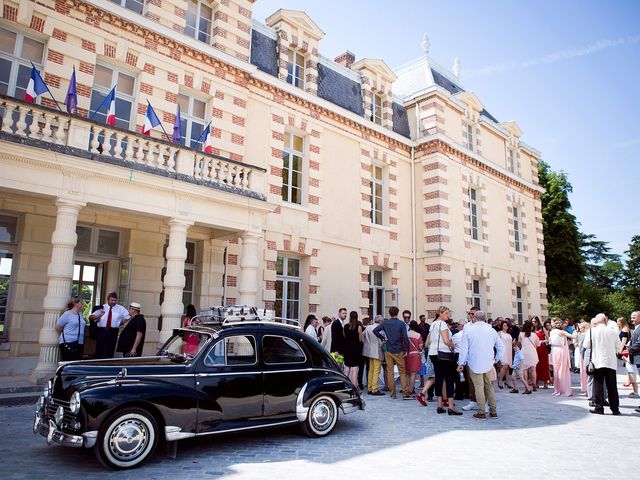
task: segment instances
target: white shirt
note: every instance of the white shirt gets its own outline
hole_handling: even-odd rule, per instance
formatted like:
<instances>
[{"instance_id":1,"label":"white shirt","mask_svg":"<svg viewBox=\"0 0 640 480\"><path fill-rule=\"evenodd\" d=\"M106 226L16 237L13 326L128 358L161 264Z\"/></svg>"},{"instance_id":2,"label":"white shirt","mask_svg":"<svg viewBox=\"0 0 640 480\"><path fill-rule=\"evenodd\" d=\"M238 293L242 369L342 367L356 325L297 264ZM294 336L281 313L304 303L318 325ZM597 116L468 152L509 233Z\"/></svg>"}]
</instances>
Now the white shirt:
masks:
<instances>
[{"instance_id":1,"label":"white shirt","mask_svg":"<svg viewBox=\"0 0 640 480\"><path fill-rule=\"evenodd\" d=\"M130 317L127 309L117 303L113 308L111 323L111 328L119 328L120 324L121 324L123 319L127 321ZM104 313L98 321L97 326L100 328L106 327L107 323L110 307L107 303L102 306Z\"/></svg>"},{"instance_id":2,"label":"white shirt","mask_svg":"<svg viewBox=\"0 0 640 480\"><path fill-rule=\"evenodd\" d=\"M305 331L306 334L310 336L314 339L317 340L318 338L316 329L314 328L312 324L311 324L309 325L308 325Z\"/></svg>"},{"instance_id":3,"label":"white shirt","mask_svg":"<svg viewBox=\"0 0 640 480\"><path fill-rule=\"evenodd\" d=\"M463 330L463 333L459 357L458 365L468 365L471 371L477 374L483 374L489 372L493 366L495 361L503 359L504 345L494 328L485 322L475 322L473 328ZM496 352L494 357L494 347Z\"/></svg>"},{"instance_id":4,"label":"white shirt","mask_svg":"<svg viewBox=\"0 0 640 480\"><path fill-rule=\"evenodd\" d=\"M621 347L621 342L617 331L614 331L607 325L600 324L590 329L584 338L584 348L591 348L591 359L596 369L601 368L609 368L615 370L617 369L617 360L616 353L620 351Z\"/></svg>"},{"instance_id":5,"label":"white shirt","mask_svg":"<svg viewBox=\"0 0 640 480\"><path fill-rule=\"evenodd\" d=\"M460 353L461 343L462 343L462 339L464 332L465 331L461 330L460 331L453 335L451 339L454 346L454 352L459 353Z\"/></svg>"},{"instance_id":6,"label":"white shirt","mask_svg":"<svg viewBox=\"0 0 640 480\"><path fill-rule=\"evenodd\" d=\"M441 320L437 320L432 323L430 330L430 341L428 353L429 356L437 355L438 350L445 352L449 352L450 348L446 344L443 339L440 339L441 332L446 330L449 331L447 323Z\"/></svg>"}]
</instances>

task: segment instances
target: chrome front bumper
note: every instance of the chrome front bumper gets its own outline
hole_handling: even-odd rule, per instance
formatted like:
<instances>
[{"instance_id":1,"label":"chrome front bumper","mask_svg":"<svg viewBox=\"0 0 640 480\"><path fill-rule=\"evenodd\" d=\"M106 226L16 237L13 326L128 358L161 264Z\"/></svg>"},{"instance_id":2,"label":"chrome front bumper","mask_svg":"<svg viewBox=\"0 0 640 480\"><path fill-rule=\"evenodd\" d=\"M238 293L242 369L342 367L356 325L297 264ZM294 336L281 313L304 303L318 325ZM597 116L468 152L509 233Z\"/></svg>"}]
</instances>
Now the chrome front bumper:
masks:
<instances>
[{"instance_id":1,"label":"chrome front bumper","mask_svg":"<svg viewBox=\"0 0 640 480\"><path fill-rule=\"evenodd\" d=\"M353 397L346 400L342 401L340 407L344 414L348 414L354 412L358 410L365 410L365 400L361 397Z\"/></svg>"},{"instance_id":2,"label":"chrome front bumper","mask_svg":"<svg viewBox=\"0 0 640 480\"><path fill-rule=\"evenodd\" d=\"M68 447L81 448L81 447L90 448L94 446L97 440L98 431L94 431L86 432L80 435L69 434L61 431L56 425L53 420L46 421L43 417L41 411L37 411L35 414L33 429L34 434L40 434L46 438L48 445L56 444Z\"/></svg>"}]
</instances>

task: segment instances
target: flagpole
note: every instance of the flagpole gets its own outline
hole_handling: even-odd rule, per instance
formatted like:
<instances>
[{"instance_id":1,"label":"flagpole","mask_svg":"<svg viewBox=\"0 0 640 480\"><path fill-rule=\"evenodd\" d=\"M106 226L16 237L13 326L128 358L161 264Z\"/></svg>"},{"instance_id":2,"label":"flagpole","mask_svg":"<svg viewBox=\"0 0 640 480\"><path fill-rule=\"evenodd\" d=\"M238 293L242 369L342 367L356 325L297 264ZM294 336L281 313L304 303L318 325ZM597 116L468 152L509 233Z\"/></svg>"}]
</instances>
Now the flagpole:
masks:
<instances>
[{"instance_id":1,"label":"flagpole","mask_svg":"<svg viewBox=\"0 0 640 480\"><path fill-rule=\"evenodd\" d=\"M199 143L203 138L204 133L211 124L211 120L205 127L202 132L201 134L198 138L196 142L197 143Z\"/></svg>"},{"instance_id":2,"label":"flagpole","mask_svg":"<svg viewBox=\"0 0 640 480\"><path fill-rule=\"evenodd\" d=\"M172 138L168 136L168 134L165 129L162 123L162 121L161 120L159 125L160 125L162 130L166 137L169 142L173 143L172 140ZM152 106L147 98L148 106ZM155 113L155 110L154 111ZM159 118L158 119L159 121Z\"/></svg>"},{"instance_id":3,"label":"flagpole","mask_svg":"<svg viewBox=\"0 0 640 480\"><path fill-rule=\"evenodd\" d=\"M101 103L91 115L89 116L89 120L93 120L93 119L97 113L101 110L104 105L105 107L105 103L109 95L115 88L115 86L114 86L105 97ZM107 109L107 114L108 112L108 107Z\"/></svg>"},{"instance_id":4,"label":"flagpole","mask_svg":"<svg viewBox=\"0 0 640 480\"><path fill-rule=\"evenodd\" d=\"M32 61L31 63L32 67L33 67L41 78L48 92L55 104L58 109L58 110L62 112L62 110L60 106L50 90L48 86L33 63Z\"/></svg>"}]
</instances>

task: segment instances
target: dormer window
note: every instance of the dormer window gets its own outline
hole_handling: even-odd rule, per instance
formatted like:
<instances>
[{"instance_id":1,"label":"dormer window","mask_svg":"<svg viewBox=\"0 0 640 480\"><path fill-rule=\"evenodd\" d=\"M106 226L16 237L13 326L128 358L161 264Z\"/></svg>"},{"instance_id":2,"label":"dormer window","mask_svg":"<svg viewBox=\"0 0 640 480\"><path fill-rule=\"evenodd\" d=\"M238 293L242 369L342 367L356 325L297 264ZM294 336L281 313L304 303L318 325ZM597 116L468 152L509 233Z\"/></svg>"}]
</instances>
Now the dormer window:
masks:
<instances>
[{"instance_id":1,"label":"dormer window","mask_svg":"<svg viewBox=\"0 0 640 480\"><path fill-rule=\"evenodd\" d=\"M188 0L187 2L186 23L184 32L188 35L196 39L205 43L210 44L213 13L212 9L206 2L195 0Z\"/></svg>"},{"instance_id":2,"label":"dormer window","mask_svg":"<svg viewBox=\"0 0 640 480\"><path fill-rule=\"evenodd\" d=\"M299 88L304 88L305 66L305 57L300 53L289 49L287 64L287 82Z\"/></svg>"},{"instance_id":3,"label":"dormer window","mask_svg":"<svg viewBox=\"0 0 640 480\"><path fill-rule=\"evenodd\" d=\"M469 124L466 125L467 141L467 147L471 152L475 151L474 133L474 129L473 125Z\"/></svg>"},{"instance_id":4,"label":"dormer window","mask_svg":"<svg viewBox=\"0 0 640 480\"><path fill-rule=\"evenodd\" d=\"M379 125L382 125L382 106L383 102L382 95L374 93L371 100L371 121Z\"/></svg>"},{"instance_id":5,"label":"dormer window","mask_svg":"<svg viewBox=\"0 0 640 480\"><path fill-rule=\"evenodd\" d=\"M507 170L515 174L516 158L515 152L513 149L509 149L507 152Z\"/></svg>"}]
</instances>

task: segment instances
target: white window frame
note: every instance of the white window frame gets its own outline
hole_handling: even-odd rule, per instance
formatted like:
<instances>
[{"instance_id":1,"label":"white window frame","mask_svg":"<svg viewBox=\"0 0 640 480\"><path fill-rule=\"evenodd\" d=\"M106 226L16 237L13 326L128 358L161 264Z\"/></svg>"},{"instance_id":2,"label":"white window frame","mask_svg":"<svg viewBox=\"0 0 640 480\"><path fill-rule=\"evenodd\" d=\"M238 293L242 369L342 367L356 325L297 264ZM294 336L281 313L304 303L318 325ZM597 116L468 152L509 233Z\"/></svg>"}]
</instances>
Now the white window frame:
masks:
<instances>
[{"instance_id":1,"label":"white window frame","mask_svg":"<svg viewBox=\"0 0 640 480\"><path fill-rule=\"evenodd\" d=\"M378 268L371 268L369 272L369 315L372 319L376 315L383 315L386 319L389 316L388 311L391 306L398 306L398 288L385 288L385 270ZM378 299L383 310L379 311L375 308L378 304ZM376 278L376 273L379 273L380 283L377 283Z\"/></svg>"},{"instance_id":2,"label":"white window frame","mask_svg":"<svg viewBox=\"0 0 640 480\"><path fill-rule=\"evenodd\" d=\"M291 84L299 88L304 89L305 84L306 58L303 54L296 50L290 49L287 54L287 77L286 79L287 83ZM301 59L302 61L301 65L297 62Z\"/></svg>"},{"instance_id":3,"label":"white window frame","mask_svg":"<svg viewBox=\"0 0 640 480\"><path fill-rule=\"evenodd\" d=\"M516 252L521 252L522 248L521 236L520 213L518 206L512 206L513 213L513 217L514 239L514 248Z\"/></svg>"},{"instance_id":4,"label":"white window frame","mask_svg":"<svg viewBox=\"0 0 640 480\"><path fill-rule=\"evenodd\" d=\"M126 9L134 12L140 14L144 13L145 4L145 0L109 0L113 3L117 4ZM140 8L131 8L131 5L140 5Z\"/></svg>"},{"instance_id":5,"label":"white window frame","mask_svg":"<svg viewBox=\"0 0 640 480\"><path fill-rule=\"evenodd\" d=\"M18 244L17 238L19 237L19 217L15 215L5 213L0 211L1 216L15 218L16 222L15 237L12 242L0 242L0 251L11 256L11 270L8 275L9 279L9 285L7 291L7 296L4 314L3 330L0 334L0 339L7 338L10 324L9 318L11 294L13 289L13 285L15 279L12 280L16 273L17 246Z\"/></svg>"},{"instance_id":6,"label":"white window frame","mask_svg":"<svg viewBox=\"0 0 640 480\"><path fill-rule=\"evenodd\" d=\"M202 132L207 125L206 118L209 106L207 101L192 95L186 92L179 92L178 97L179 102L181 96L187 98L187 107L186 112L181 106L180 116L181 118L181 145L198 150L201 150L203 139L196 143L197 138L202 134ZM195 100L204 103L204 118L197 117L193 114ZM200 132L197 137L193 138L192 131L193 133L194 124L200 126ZM183 129L182 123L186 124Z\"/></svg>"},{"instance_id":7,"label":"white window frame","mask_svg":"<svg viewBox=\"0 0 640 480\"><path fill-rule=\"evenodd\" d=\"M383 108L383 99L382 95L374 92L372 92L371 103L371 121L378 125L382 125L383 115L382 116Z\"/></svg>"},{"instance_id":8,"label":"white window frame","mask_svg":"<svg viewBox=\"0 0 640 480\"><path fill-rule=\"evenodd\" d=\"M481 227L480 204L479 198L480 194L480 189L474 186L470 186L468 191L469 203L470 226L470 230L471 238L477 241L481 241L481 233L482 235Z\"/></svg>"},{"instance_id":9,"label":"white window frame","mask_svg":"<svg viewBox=\"0 0 640 480\"><path fill-rule=\"evenodd\" d=\"M475 142L474 125L470 123L466 123L467 137L467 147L470 151L475 152Z\"/></svg>"},{"instance_id":10,"label":"white window frame","mask_svg":"<svg viewBox=\"0 0 640 480\"><path fill-rule=\"evenodd\" d=\"M17 85L18 81L18 72L21 65L31 70L31 61L25 59L21 56L25 38L43 44L43 54L42 58L39 62L35 61L33 62L44 77L44 73L42 71L43 59L46 58L47 50L47 43L21 32L7 27L3 23L0 27L1 28L16 35L14 51L11 53L0 51L0 58L11 61L11 69L8 82L6 95L12 97L22 100L27 87L27 82L23 85ZM21 97L16 97L16 90L22 92ZM39 96L36 103L41 101Z\"/></svg>"},{"instance_id":11,"label":"white window frame","mask_svg":"<svg viewBox=\"0 0 640 480\"><path fill-rule=\"evenodd\" d=\"M285 132L285 141L283 151L282 178L282 187L281 191L282 201L288 203L296 205L304 205L305 166L306 166L304 153L305 149L305 137L292 131ZM302 150L299 151L294 148L295 142L295 137L302 139ZM299 191L299 201L292 201L294 189ZM299 170L294 170L293 166L295 157L299 158ZM298 181L296 185L293 184L293 173L298 173ZM288 166L285 162L288 155ZM285 183L285 172L288 179ZM286 142L287 134L289 139L288 143Z\"/></svg>"},{"instance_id":12,"label":"white window frame","mask_svg":"<svg viewBox=\"0 0 640 480\"><path fill-rule=\"evenodd\" d=\"M373 164L371 169L370 188L371 197L370 206L370 220L372 224L382 226L386 224L385 212L386 196L386 169L383 165ZM376 195L376 187L380 187L380 196ZM376 213L380 213L380 222L376 221ZM375 175L380 171L380 179ZM380 205L376 205L378 201Z\"/></svg>"},{"instance_id":13,"label":"white window frame","mask_svg":"<svg viewBox=\"0 0 640 480\"><path fill-rule=\"evenodd\" d=\"M514 149L508 149L507 154L507 170L510 172L515 174L517 169L517 158L516 153Z\"/></svg>"},{"instance_id":14,"label":"white window frame","mask_svg":"<svg viewBox=\"0 0 640 480\"><path fill-rule=\"evenodd\" d=\"M128 119L116 117L116 126L119 126L118 122L127 121L126 129L131 130L131 126L135 126L135 121L132 120L136 110L136 96L138 80L136 74L130 70L125 69L113 64L102 62L97 62L95 67L100 66L112 70L112 79L109 87L95 84L95 76L90 99L90 106L94 91L98 92L104 97L110 92L114 85L117 85L119 73L133 78L133 92L131 95L122 91L116 87L116 105L118 100L129 102L131 106ZM97 115L106 115L106 109L103 107ZM94 110L90 110L90 115L94 114Z\"/></svg>"},{"instance_id":15,"label":"white window frame","mask_svg":"<svg viewBox=\"0 0 640 480\"><path fill-rule=\"evenodd\" d=\"M523 323L525 317L524 296L524 287L520 285L516 285L516 316L517 320L520 325Z\"/></svg>"},{"instance_id":16,"label":"white window frame","mask_svg":"<svg viewBox=\"0 0 640 480\"><path fill-rule=\"evenodd\" d=\"M202 0L187 0L187 13L189 8L189 4L196 4L197 11L196 14L196 22L195 26L191 26L186 23L184 33L189 36L197 40L207 44L211 43L214 20L214 13L212 5L207 2L203 2ZM208 19L209 27L207 32L202 32L201 27L202 13L203 7L208 8L212 16ZM201 38L201 34L205 36L205 39ZM193 29L193 32L188 30ZM186 17L185 22L188 20Z\"/></svg>"},{"instance_id":17,"label":"white window frame","mask_svg":"<svg viewBox=\"0 0 640 480\"><path fill-rule=\"evenodd\" d=\"M300 322L302 307L302 260L297 257L282 255L278 255L278 260L282 258L282 274L276 274L276 283L282 283L282 298L275 300L280 300L281 308L280 312L276 312L276 316L290 320L296 320ZM297 310L298 314L298 318L290 318L286 316L289 309L289 305L290 299L288 297L289 289L292 284L297 284L298 298L291 300L297 302L298 306ZM290 260L298 262L298 276L287 275Z\"/></svg>"},{"instance_id":18,"label":"white window frame","mask_svg":"<svg viewBox=\"0 0 640 480\"><path fill-rule=\"evenodd\" d=\"M483 297L482 292L483 287L482 280L478 278L472 280L472 289L471 291L472 305L482 310L483 309L482 304Z\"/></svg>"}]
</instances>

